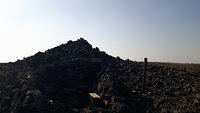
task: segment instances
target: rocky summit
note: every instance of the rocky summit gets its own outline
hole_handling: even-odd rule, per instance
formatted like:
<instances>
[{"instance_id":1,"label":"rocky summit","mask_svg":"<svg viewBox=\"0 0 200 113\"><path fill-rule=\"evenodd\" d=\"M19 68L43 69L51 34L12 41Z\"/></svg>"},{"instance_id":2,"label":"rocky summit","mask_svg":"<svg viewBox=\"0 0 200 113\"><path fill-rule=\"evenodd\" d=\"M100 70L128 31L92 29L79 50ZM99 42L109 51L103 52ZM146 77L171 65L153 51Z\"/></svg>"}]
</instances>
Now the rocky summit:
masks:
<instances>
[{"instance_id":1,"label":"rocky summit","mask_svg":"<svg viewBox=\"0 0 200 113\"><path fill-rule=\"evenodd\" d=\"M144 80L143 76L144 70L144 63L128 60L124 60L118 57L113 57L100 50L97 48L93 48L87 41L81 38L76 41L70 41L57 47L48 50L44 52L39 52L34 55L15 62L0 64L0 113L200 113L200 76L199 65L194 66L196 69L185 66L175 66L163 65L156 63L149 63L147 67L146 83L144 84Z\"/></svg>"}]
</instances>

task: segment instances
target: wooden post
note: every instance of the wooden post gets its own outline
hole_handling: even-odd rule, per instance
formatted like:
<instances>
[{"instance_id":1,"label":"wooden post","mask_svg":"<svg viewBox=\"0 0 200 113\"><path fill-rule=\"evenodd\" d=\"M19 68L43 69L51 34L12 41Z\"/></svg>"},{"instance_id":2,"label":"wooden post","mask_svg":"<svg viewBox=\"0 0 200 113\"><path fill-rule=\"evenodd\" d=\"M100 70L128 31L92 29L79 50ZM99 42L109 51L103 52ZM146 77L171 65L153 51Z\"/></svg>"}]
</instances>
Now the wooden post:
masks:
<instances>
[{"instance_id":1,"label":"wooden post","mask_svg":"<svg viewBox=\"0 0 200 113\"><path fill-rule=\"evenodd\" d=\"M144 73L143 78L143 91L145 91L146 79L147 67L148 62L146 61L149 59L145 58L144 59L144 68L143 75Z\"/></svg>"}]
</instances>

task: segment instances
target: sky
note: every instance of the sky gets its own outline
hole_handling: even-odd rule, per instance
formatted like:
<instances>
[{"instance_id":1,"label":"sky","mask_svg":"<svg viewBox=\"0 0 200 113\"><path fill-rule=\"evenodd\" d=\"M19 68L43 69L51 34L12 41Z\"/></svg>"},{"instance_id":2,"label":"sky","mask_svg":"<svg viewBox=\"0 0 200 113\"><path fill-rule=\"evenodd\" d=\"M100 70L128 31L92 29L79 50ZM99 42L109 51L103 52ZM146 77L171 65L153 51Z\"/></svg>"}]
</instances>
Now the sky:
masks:
<instances>
[{"instance_id":1,"label":"sky","mask_svg":"<svg viewBox=\"0 0 200 113\"><path fill-rule=\"evenodd\" d=\"M39 51L43 52L71 40L76 40L81 37L87 40L93 47L97 47L101 50L106 52L114 57L118 56L124 59L130 59L134 61L142 61L146 57L153 62L166 62L189 63L200 63L200 0L0 0L0 62L13 62L19 59L33 55Z\"/></svg>"}]
</instances>

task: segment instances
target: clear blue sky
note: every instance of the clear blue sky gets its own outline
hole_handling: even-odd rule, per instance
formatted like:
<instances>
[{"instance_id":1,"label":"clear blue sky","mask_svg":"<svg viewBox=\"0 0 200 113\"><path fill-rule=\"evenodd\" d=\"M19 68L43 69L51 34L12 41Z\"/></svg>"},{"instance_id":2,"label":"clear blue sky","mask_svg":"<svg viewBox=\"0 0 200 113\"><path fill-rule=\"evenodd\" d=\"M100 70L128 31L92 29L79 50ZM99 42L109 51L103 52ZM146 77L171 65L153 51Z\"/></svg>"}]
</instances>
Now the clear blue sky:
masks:
<instances>
[{"instance_id":1,"label":"clear blue sky","mask_svg":"<svg viewBox=\"0 0 200 113\"><path fill-rule=\"evenodd\" d=\"M0 0L0 62L4 62L15 61L34 54L39 51L44 51L48 49L67 42L69 40L75 40L82 37L89 41L94 47L98 47L102 50L113 56L119 56L124 59L128 58L135 61L141 61L144 57L148 57L150 61L174 62L189 63L200 63L200 0Z\"/></svg>"}]
</instances>

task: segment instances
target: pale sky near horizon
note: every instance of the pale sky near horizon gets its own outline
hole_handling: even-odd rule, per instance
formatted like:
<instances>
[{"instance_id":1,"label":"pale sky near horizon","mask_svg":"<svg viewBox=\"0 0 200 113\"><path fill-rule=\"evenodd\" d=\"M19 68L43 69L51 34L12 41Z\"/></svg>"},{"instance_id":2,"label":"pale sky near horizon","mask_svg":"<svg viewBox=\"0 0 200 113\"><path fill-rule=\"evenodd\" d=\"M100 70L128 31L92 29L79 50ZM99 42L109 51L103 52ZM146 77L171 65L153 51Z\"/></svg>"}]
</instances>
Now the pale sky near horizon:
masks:
<instances>
[{"instance_id":1,"label":"pale sky near horizon","mask_svg":"<svg viewBox=\"0 0 200 113\"><path fill-rule=\"evenodd\" d=\"M188 63L200 63L200 0L0 0L0 62L7 62L14 61L33 55L39 51L43 52L46 50L67 42L69 40L76 40L82 37L95 47L99 47L100 50L104 51L113 56L119 56L124 59L130 59L136 61L141 61L144 57L148 57L150 61Z\"/></svg>"}]
</instances>

